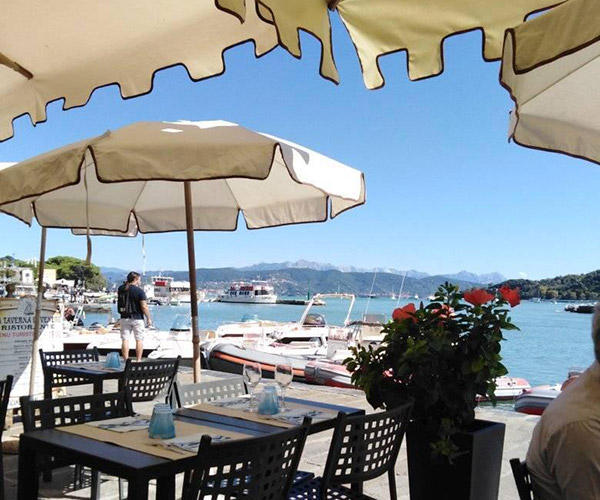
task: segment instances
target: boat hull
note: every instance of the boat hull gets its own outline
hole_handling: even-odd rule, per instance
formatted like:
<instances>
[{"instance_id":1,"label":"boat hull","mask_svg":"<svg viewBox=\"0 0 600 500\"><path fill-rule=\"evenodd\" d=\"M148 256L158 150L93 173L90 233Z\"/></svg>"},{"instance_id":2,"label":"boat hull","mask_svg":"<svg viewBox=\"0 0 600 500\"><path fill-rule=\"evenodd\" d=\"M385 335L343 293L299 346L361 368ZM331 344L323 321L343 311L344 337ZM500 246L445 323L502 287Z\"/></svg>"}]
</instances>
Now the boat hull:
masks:
<instances>
[{"instance_id":1,"label":"boat hull","mask_svg":"<svg viewBox=\"0 0 600 500\"><path fill-rule=\"evenodd\" d=\"M244 364L250 362L258 362L261 366L263 378L274 378L275 366L287 358L292 362L295 381L306 382L305 367L308 361L307 359L290 357L261 351L227 343L222 343L214 345L210 351L208 358L209 369L237 374L242 374Z\"/></svg>"},{"instance_id":2,"label":"boat hull","mask_svg":"<svg viewBox=\"0 0 600 500\"><path fill-rule=\"evenodd\" d=\"M345 365L327 360L311 360L306 364L305 371L305 376L307 381L316 384L334 387L345 388L356 388L351 381L351 373L346 369Z\"/></svg>"},{"instance_id":3,"label":"boat hull","mask_svg":"<svg viewBox=\"0 0 600 500\"><path fill-rule=\"evenodd\" d=\"M515 399L515 411L522 413L533 415L541 415L549 404L560 394L561 390L560 384L555 386L539 386L525 392Z\"/></svg>"}]
</instances>

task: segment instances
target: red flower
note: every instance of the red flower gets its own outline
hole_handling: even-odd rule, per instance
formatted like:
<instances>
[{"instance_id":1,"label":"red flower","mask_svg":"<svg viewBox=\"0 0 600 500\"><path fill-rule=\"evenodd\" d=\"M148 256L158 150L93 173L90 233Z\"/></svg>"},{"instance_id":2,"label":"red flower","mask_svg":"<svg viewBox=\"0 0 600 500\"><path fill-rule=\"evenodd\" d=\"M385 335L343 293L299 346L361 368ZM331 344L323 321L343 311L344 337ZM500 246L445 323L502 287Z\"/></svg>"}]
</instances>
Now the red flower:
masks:
<instances>
[{"instance_id":1,"label":"red flower","mask_svg":"<svg viewBox=\"0 0 600 500\"><path fill-rule=\"evenodd\" d=\"M491 294L481 289L477 289L472 291L464 293L464 300L472 304L472 305L479 306L489 302L494 299L494 295Z\"/></svg>"},{"instance_id":2,"label":"red flower","mask_svg":"<svg viewBox=\"0 0 600 500\"><path fill-rule=\"evenodd\" d=\"M511 289L507 286L502 286L499 291L503 299L509 303L512 308L520 304L520 298L519 294L518 289Z\"/></svg>"},{"instance_id":3,"label":"red flower","mask_svg":"<svg viewBox=\"0 0 600 500\"><path fill-rule=\"evenodd\" d=\"M394 321L401 321L405 319L409 318L413 320L413 322L417 320L414 316L416 309L415 305L412 303L410 303L405 306L401 308L398 308L393 311L392 317Z\"/></svg>"}]
</instances>

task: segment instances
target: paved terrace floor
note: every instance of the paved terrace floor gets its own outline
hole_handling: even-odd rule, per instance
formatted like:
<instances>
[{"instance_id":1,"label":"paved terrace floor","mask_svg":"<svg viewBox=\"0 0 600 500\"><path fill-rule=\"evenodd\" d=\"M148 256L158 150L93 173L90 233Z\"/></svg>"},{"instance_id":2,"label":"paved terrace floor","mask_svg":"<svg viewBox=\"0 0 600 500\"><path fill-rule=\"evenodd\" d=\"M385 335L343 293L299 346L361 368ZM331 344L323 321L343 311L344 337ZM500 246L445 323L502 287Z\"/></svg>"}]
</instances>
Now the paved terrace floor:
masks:
<instances>
[{"instance_id":1,"label":"paved terrace floor","mask_svg":"<svg viewBox=\"0 0 600 500\"><path fill-rule=\"evenodd\" d=\"M524 458L535 425L539 417L524 415L508 410L489 408L477 408L477 418L506 423L506 431L499 500L519 500L508 460L515 457ZM287 395L306 399L362 408L368 412L372 411L362 392L352 390L328 388L297 383L293 383L287 391ZM83 488L73 489L73 468L64 468L53 471L53 480L49 483L40 482L40 498L61 499L90 499L89 471ZM11 428L4 432L3 440L6 500L16 500L18 459L18 437L22 430L21 425L16 421ZM332 432L313 435L308 438L300 466L301 469L311 471L318 475L322 473L326 459ZM395 469L399 500L409 500L408 477L405 445L403 444ZM377 499L384 500L390 498L386 476L382 478L365 483L365 493ZM118 499L118 482L116 478L101 474L101 498L108 500ZM182 367L178 376L181 383L192 383L192 369ZM67 395L73 395L89 393L91 386L77 386L69 388ZM139 413L151 413L152 403L135 403L135 410ZM177 478L177 492L181 491L181 477ZM150 498L154 498L154 484L150 484ZM110 381L106 386L110 390L116 390L116 382L112 388Z\"/></svg>"}]
</instances>

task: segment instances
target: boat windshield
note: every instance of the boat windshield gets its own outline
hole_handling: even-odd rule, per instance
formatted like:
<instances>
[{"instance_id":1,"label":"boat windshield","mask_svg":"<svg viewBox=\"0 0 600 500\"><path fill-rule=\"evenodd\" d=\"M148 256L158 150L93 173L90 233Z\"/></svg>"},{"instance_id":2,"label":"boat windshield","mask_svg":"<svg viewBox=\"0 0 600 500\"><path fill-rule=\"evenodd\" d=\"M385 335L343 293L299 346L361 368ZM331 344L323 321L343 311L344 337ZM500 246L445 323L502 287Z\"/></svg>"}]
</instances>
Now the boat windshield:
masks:
<instances>
[{"instance_id":1,"label":"boat windshield","mask_svg":"<svg viewBox=\"0 0 600 500\"><path fill-rule=\"evenodd\" d=\"M191 327L191 319L189 315L183 314L177 314L171 327L171 331L189 331Z\"/></svg>"},{"instance_id":2,"label":"boat windshield","mask_svg":"<svg viewBox=\"0 0 600 500\"><path fill-rule=\"evenodd\" d=\"M259 319L257 314L246 314L241 318L241 322L257 322L260 320Z\"/></svg>"},{"instance_id":3,"label":"boat windshield","mask_svg":"<svg viewBox=\"0 0 600 500\"><path fill-rule=\"evenodd\" d=\"M322 314L308 314L305 319L303 324L306 326L327 326L327 322L325 318Z\"/></svg>"}]
</instances>

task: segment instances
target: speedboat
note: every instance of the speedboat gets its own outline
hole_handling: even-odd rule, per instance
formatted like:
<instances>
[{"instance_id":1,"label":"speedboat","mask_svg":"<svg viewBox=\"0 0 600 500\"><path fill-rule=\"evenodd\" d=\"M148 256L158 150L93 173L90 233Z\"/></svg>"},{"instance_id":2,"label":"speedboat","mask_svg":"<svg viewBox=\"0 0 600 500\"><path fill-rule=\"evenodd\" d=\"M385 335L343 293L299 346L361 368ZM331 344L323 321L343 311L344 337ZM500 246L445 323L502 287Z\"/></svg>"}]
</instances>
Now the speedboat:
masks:
<instances>
[{"instance_id":1,"label":"speedboat","mask_svg":"<svg viewBox=\"0 0 600 500\"><path fill-rule=\"evenodd\" d=\"M211 369L241 374L244 364L251 361L260 363L266 377L271 376L277 364L287 358L294 364L296 379L306 380L304 369L309 362L321 359L335 360L342 359L348 354L348 347L352 337L349 321L355 298L352 294L317 294L312 298L298 321L289 323L275 322L265 322L254 320L223 325L216 330L214 339L209 340L202 345L207 357L208 364ZM329 325L322 314L315 314L311 312L312 305L324 298L339 298L349 300L350 304L343 326Z\"/></svg>"},{"instance_id":2,"label":"speedboat","mask_svg":"<svg viewBox=\"0 0 600 500\"><path fill-rule=\"evenodd\" d=\"M573 368L569 370L567 379L561 384L547 385L537 386L525 391L515 399L515 411L522 413L533 415L541 415L549 404L564 390L582 374L583 370L578 368Z\"/></svg>"}]
</instances>

